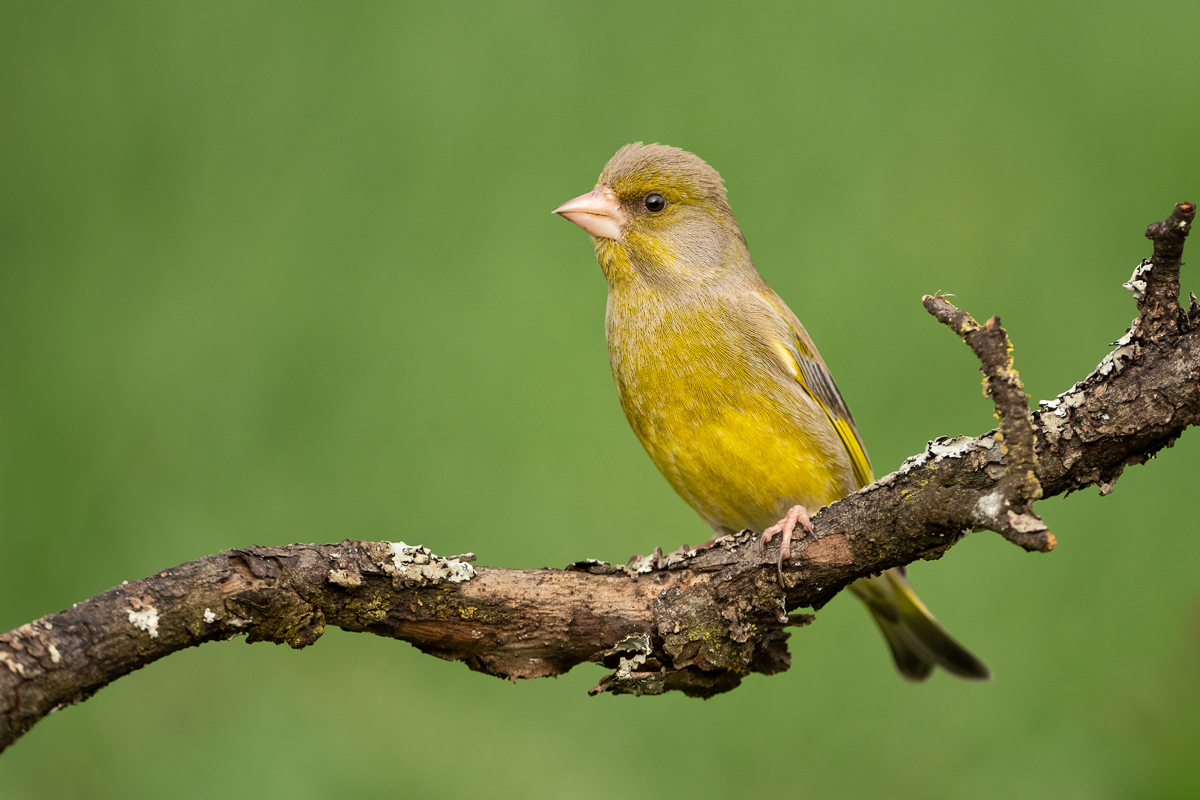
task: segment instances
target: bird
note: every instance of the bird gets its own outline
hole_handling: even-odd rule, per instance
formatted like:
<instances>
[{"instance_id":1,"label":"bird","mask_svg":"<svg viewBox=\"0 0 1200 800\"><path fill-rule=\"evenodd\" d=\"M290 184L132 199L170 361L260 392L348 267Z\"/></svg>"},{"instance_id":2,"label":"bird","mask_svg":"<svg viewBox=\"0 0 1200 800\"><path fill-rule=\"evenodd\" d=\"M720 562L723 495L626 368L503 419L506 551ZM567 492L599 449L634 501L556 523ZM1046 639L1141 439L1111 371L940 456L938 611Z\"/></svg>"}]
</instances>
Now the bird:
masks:
<instances>
[{"instance_id":1,"label":"bird","mask_svg":"<svg viewBox=\"0 0 1200 800\"><path fill-rule=\"evenodd\" d=\"M788 559L794 528L811 531L808 509L820 509L873 481L869 459L851 413L811 338L791 310L758 273L727 200L725 184L717 171L698 156L670 145L635 143L621 147L605 166L594 189L552 210L591 235L597 262L608 283L606 334L612 372L621 404L632 430L666 480L712 529L714 539L748 529L763 533L763 542L781 534L780 562ZM900 675L913 682L924 681L937 666L965 679L990 680L988 668L946 632L912 590L902 567L856 580L849 588L864 604L884 636Z\"/></svg>"}]
</instances>

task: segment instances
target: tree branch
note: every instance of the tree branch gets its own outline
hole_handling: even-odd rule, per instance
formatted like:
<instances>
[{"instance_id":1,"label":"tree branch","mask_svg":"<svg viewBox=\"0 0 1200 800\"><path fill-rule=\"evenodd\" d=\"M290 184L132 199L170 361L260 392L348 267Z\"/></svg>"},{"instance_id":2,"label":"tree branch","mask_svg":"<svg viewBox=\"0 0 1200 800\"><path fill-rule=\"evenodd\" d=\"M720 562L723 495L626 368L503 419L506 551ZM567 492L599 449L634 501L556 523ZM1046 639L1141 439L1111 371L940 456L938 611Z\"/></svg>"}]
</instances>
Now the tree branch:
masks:
<instances>
[{"instance_id":1,"label":"tree branch","mask_svg":"<svg viewBox=\"0 0 1200 800\"><path fill-rule=\"evenodd\" d=\"M1031 511L1032 501L1042 498L1042 490L1036 472L1035 433L1028 405L1028 397L1013 365L1011 345L998 317L993 316L981 328L969 314L956 308L943 298L926 295L923 300L926 309L962 337L980 360L987 394L993 398L1001 425L992 435L1005 457L1005 473L994 494L980 499L977 525L997 531L1010 541L1030 551L1049 552L1055 545L1055 540L1039 517Z\"/></svg>"},{"instance_id":2,"label":"tree branch","mask_svg":"<svg viewBox=\"0 0 1200 800\"><path fill-rule=\"evenodd\" d=\"M854 579L920 559L937 559L970 529L992 529L1026 549L1049 551L1055 541L1030 506L1037 499L1097 484L1107 494L1127 464L1142 463L1200 419L1200 307L1182 311L1178 301L1180 257L1196 208L1185 202L1165 221L1149 227L1155 255L1138 266L1128 286L1137 294L1140 316L1092 374L1030 415L1005 332L994 317L982 326L940 297L925 297L926 308L966 340L980 359L1001 427L978 436L935 440L894 472L816 514L812 533L794 542L783 588L776 580L777 542L765 549L750 531L721 539L709 549L641 558L623 566L584 560L564 569L517 570L472 566L473 554L446 558L400 543L344 541L338 544L254 547L211 555L109 591L0 636L0 749L4 749L48 713L82 700L117 678L182 648L241 635L300 648L316 642L327 625L401 639L432 655L465 662L471 669L513 679L558 675L587 660L615 669L592 692L660 693L672 689L703 697L734 688L750 671L771 674L788 668L787 627L807 625L812 616L788 613L802 607L819 608Z\"/></svg>"}]
</instances>

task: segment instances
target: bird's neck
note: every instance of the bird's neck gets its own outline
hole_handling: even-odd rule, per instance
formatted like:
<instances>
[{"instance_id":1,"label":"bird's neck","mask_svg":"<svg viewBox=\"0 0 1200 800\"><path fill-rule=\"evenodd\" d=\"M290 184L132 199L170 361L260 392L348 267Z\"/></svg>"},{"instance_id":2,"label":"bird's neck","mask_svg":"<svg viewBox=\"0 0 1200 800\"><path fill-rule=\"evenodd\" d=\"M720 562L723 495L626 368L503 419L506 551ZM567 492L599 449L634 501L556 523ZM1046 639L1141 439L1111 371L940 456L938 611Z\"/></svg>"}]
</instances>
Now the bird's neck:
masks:
<instances>
[{"instance_id":1,"label":"bird's neck","mask_svg":"<svg viewBox=\"0 0 1200 800\"><path fill-rule=\"evenodd\" d=\"M629 292L647 294L662 298L676 298L698 291L711 291L712 287L747 273L756 274L742 236L713 235L716 231L694 230L682 236L657 236L635 231L628 232L624 241L598 237L592 237L598 263L613 292Z\"/></svg>"}]
</instances>

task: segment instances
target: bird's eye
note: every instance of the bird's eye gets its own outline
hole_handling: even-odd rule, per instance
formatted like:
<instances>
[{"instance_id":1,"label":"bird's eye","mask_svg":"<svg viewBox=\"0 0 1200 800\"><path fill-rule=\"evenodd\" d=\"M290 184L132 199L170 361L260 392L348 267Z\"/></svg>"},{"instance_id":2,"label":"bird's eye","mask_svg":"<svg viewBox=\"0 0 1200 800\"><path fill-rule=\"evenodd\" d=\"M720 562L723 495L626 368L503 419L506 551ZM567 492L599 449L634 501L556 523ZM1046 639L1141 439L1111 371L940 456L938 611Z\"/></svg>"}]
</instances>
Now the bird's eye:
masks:
<instances>
[{"instance_id":1,"label":"bird's eye","mask_svg":"<svg viewBox=\"0 0 1200 800\"><path fill-rule=\"evenodd\" d=\"M655 192L651 192L644 197L644 204L647 210L652 213L658 213L665 209L667 202L662 194Z\"/></svg>"}]
</instances>

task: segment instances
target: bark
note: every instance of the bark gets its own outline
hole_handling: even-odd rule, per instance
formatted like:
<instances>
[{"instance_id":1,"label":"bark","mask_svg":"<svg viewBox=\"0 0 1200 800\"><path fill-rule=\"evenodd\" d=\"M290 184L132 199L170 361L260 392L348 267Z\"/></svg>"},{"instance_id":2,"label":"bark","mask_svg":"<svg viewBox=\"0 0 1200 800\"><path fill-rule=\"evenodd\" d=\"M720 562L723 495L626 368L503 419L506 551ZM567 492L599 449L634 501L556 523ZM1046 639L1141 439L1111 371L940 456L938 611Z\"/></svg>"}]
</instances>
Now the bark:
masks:
<instances>
[{"instance_id":1,"label":"bark","mask_svg":"<svg viewBox=\"0 0 1200 800\"><path fill-rule=\"evenodd\" d=\"M1031 413L1012 360L1007 337L996 318L980 325L940 297L925 297L926 308L965 339L979 357L1001 426L980 436L935 440L898 470L813 516L813 532L795 541L781 581L776 579L777 541L765 548L751 531L719 540L709 549L638 558L623 566L585 560L561 569L519 570L472 566L473 554L440 559L424 548L397 543L352 541L226 551L126 584L0 636L0 749L5 748L50 712L85 699L115 679L179 649L238 636L300 648L316 642L327 625L401 639L434 656L465 662L471 669L510 679L558 675L587 660L615 669L591 691L643 694L680 690L701 698L734 688L749 672L772 674L789 668L788 628L807 624L813 617L793 610L820 607L856 578L920 559L936 559L971 529L991 529L1028 550L1049 551L1055 540L1030 507L1035 500L1096 484L1107 494L1126 465L1142 463L1200 419L1200 308L1181 309L1178 298L1180 259L1196 206L1184 202L1169 219L1148 228L1155 255L1139 264L1127 286L1137 295L1140 316L1091 375Z\"/></svg>"}]
</instances>

